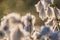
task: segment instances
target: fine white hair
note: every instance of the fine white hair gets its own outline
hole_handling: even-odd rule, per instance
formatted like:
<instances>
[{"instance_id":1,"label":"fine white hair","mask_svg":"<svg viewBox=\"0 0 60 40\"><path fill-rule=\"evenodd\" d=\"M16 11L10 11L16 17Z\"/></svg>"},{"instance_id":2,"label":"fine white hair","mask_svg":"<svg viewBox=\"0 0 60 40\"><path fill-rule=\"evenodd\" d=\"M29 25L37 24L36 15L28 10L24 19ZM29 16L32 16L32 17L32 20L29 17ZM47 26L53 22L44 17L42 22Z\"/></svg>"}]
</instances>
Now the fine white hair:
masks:
<instances>
[{"instance_id":1,"label":"fine white hair","mask_svg":"<svg viewBox=\"0 0 60 40\"><path fill-rule=\"evenodd\" d=\"M54 8L54 12L57 18L60 19L60 9L56 8L55 6Z\"/></svg>"},{"instance_id":2,"label":"fine white hair","mask_svg":"<svg viewBox=\"0 0 60 40\"><path fill-rule=\"evenodd\" d=\"M24 23L27 27L26 23L27 25L27 20L28 16L31 17L33 26L34 26L35 22L36 19L34 15L32 15L29 13L28 13L24 16L22 16L22 22L24 22Z\"/></svg>"},{"instance_id":3,"label":"fine white hair","mask_svg":"<svg viewBox=\"0 0 60 40\"><path fill-rule=\"evenodd\" d=\"M12 19L14 18L14 21L16 19L16 20L22 20L20 19L21 18L20 15L14 12L10 13L2 18L1 18L1 26L3 27L7 24L6 22L12 18ZM13 18L12 17L13 17Z\"/></svg>"},{"instance_id":4,"label":"fine white hair","mask_svg":"<svg viewBox=\"0 0 60 40\"><path fill-rule=\"evenodd\" d=\"M1 19L1 27L2 27L2 30L6 25L8 25L7 27L9 27L9 30L10 31L9 34L7 34L8 38L7 40L11 39L10 40L18 40L21 39L21 40L25 40L23 35L24 35L25 32L24 33L23 26L21 25L21 23L17 23L17 24L15 24L13 23L13 24L9 22L10 20L13 19L13 22L15 20L19 21L19 20L21 21L21 18L19 14L13 12L13 13L11 13L5 16ZM7 20L8 20L8 24L7 24ZM19 34L19 33L21 33ZM18 35L20 35L18 36ZM21 37L19 38L19 37ZM12 18L13 17L13 18ZM15 23L16 23L16 22ZM9 24L9 25L8 24ZM4 25L4 26L3 26ZM18 32L19 31L19 32ZM22 35L22 36L21 36ZM23 37L22 36L23 36ZM18 38L17 38L18 37ZM21 38L22 37L22 38Z\"/></svg>"},{"instance_id":5,"label":"fine white hair","mask_svg":"<svg viewBox=\"0 0 60 40\"><path fill-rule=\"evenodd\" d=\"M39 17L43 20L45 20L47 17L46 13L47 15L47 12L45 11L48 11L44 9L44 6L40 0L36 5L35 3L36 11L39 12Z\"/></svg>"},{"instance_id":6,"label":"fine white hair","mask_svg":"<svg viewBox=\"0 0 60 40\"><path fill-rule=\"evenodd\" d=\"M55 2L53 1L55 0L41 0L36 4L35 5L35 6L37 10L38 13L41 9L42 8L46 9Z\"/></svg>"},{"instance_id":7,"label":"fine white hair","mask_svg":"<svg viewBox=\"0 0 60 40\"><path fill-rule=\"evenodd\" d=\"M36 4L35 5L37 13L38 12L40 12L40 11L43 7L42 3L40 1Z\"/></svg>"},{"instance_id":8,"label":"fine white hair","mask_svg":"<svg viewBox=\"0 0 60 40\"><path fill-rule=\"evenodd\" d=\"M37 36L38 37L40 33L39 32L35 30L32 35L31 38L32 36L33 40L37 40Z\"/></svg>"},{"instance_id":9,"label":"fine white hair","mask_svg":"<svg viewBox=\"0 0 60 40\"><path fill-rule=\"evenodd\" d=\"M20 14L12 12L13 13L11 13L7 15L8 18L15 17L17 19L18 19L20 18Z\"/></svg>"},{"instance_id":10,"label":"fine white hair","mask_svg":"<svg viewBox=\"0 0 60 40\"><path fill-rule=\"evenodd\" d=\"M52 26L53 26L53 20L52 19L48 19L45 23L46 27L47 25Z\"/></svg>"},{"instance_id":11,"label":"fine white hair","mask_svg":"<svg viewBox=\"0 0 60 40\"><path fill-rule=\"evenodd\" d=\"M40 0L44 7L44 9L45 9L49 8L47 7L53 4L54 2L54 0Z\"/></svg>"},{"instance_id":12,"label":"fine white hair","mask_svg":"<svg viewBox=\"0 0 60 40\"><path fill-rule=\"evenodd\" d=\"M31 13L28 13L24 16L22 16L22 21L24 24L25 25L24 28L27 34L25 34L27 38L29 37L30 39L32 31L36 30L35 29L34 24L35 24L35 20L36 20L35 16L30 14ZM30 18L31 18L31 19L30 20ZM29 20L31 21L28 21ZM30 30L30 28L31 28L31 29Z\"/></svg>"},{"instance_id":13,"label":"fine white hair","mask_svg":"<svg viewBox=\"0 0 60 40\"><path fill-rule=\"evenodd\" d=\"M52 18L56 15L54 15L54 10L51 10L53 9L49 6L53 4L54 0L40 0L36 5L35 3L36 11L39 12L39 17L44 21L48 16L48 18Z\"/></svg>"},{"instance_id":14,"label":"fine white hair","mask_svg":"<svg viewBox=\"0 0 60 40\"><path fill-rule=\"evenodd\" d=\"M52 19L55 18L54 8L50 7L48 7L47 11L47 15L48 19Z\"/></svg>"}]
</instances>

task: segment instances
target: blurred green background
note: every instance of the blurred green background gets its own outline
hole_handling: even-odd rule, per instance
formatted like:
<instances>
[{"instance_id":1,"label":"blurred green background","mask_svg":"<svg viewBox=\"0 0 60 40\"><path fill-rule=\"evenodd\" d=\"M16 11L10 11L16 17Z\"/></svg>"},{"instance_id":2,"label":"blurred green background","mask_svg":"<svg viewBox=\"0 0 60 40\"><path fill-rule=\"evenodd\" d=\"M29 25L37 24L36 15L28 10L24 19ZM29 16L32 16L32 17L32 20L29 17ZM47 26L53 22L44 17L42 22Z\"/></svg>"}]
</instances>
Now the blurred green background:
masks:
<instances>
[{"instance_id":1,"label":"blurred green background","mask_svg":"<svg viewBox=\"0 0 60 40\"><path fill-rule=\"evenodd\" d=\"M35 15L37 20L36 21L36 25L37 25L41 26L43 23L42 19L41 21L38 14L39 13L37 13L34 5L40 0L0 0L0 19L5 15L9 13L10 12L17 12L21 14L21 15L25 15L27 12L31 12L31 14ZM54 6L58 7L59 9L60 7L60 0L54 0Z\"/></svg>"}]
</instances>

